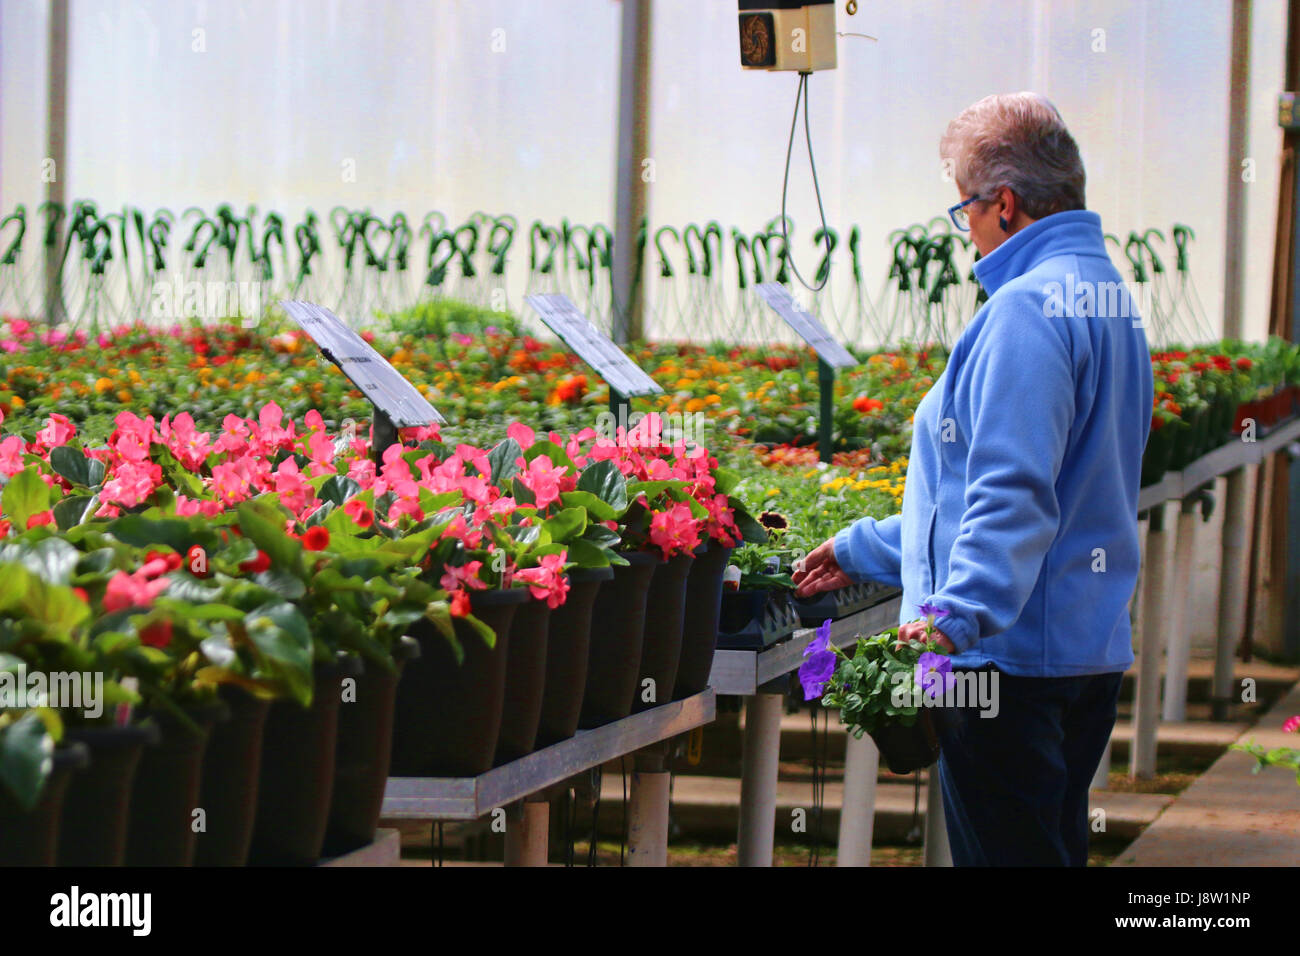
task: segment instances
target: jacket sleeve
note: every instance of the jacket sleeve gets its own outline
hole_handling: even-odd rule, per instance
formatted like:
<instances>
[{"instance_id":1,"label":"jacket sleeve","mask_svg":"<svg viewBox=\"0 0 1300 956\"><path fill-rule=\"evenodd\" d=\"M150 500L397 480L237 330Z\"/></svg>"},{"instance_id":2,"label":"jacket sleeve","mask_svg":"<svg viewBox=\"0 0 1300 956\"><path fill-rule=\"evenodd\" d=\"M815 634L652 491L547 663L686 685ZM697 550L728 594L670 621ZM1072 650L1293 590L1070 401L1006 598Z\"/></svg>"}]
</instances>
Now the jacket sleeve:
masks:
<instances>
[{"instance_id":1,"label":"jacket sleeve","mask_svg":"<svg viewBox=\"0 0 1300 956\"><path fill-rule=\"evenodd\" d=\"M947 581L926 602L947 614L936 624L961 652L968 649L979 639L1000 633L1015 623L1033 591L1061 520L1055 488L1075 413L1075 380L1072 356L1059 324L1045 315L1035 296L1019 295L993 315L960 373L968 380L956 396L969 402L968 451L963 515L950 554Z\"/></svg>"},{"instance_id":2,"label":"jacket sleeve","mask_svg":"<svg viewBox=\"0 0 1300 956\"><path fill-rule=\"evenodd\" d=\"M881 520L865 517L835 535L833 548L836 560L844 572L855 581L869 580L896 587L901 587L901 515L896 514Z\"/></svg>"}]
</instances>

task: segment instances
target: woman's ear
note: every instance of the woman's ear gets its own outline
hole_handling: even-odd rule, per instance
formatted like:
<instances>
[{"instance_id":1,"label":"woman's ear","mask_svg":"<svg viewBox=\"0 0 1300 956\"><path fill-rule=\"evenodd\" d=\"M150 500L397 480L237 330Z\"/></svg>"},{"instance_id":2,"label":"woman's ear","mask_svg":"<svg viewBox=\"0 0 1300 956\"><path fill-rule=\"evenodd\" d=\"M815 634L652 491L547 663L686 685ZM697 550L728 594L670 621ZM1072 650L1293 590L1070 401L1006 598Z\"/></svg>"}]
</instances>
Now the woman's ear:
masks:
<instances>
[{"instance_id":1,"label":"woman's ear","mask_svg":"<svg viewBox=\"0 0 1300 956\"><path fill-rule=\"evenodd\" d=\"M1005 233L1010 233L1010 223L1015 219L1015 194L1008 188L1004 186L999 195L1002 205L1002 209L999 214L998 223L1001 230Z\"/></svg>"}]
</instances>

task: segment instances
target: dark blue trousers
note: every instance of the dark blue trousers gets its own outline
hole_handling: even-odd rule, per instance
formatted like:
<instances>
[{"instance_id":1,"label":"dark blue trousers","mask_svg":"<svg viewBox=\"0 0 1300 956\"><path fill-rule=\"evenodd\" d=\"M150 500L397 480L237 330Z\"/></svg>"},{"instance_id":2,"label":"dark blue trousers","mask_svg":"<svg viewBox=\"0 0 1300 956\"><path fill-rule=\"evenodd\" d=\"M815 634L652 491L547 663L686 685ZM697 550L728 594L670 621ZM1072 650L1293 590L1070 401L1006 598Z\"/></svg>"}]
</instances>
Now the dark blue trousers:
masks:
<instances>
[{"instance_id":1,"label":"dark blue trousers","mask_svg":"<svg viewBox=\"0 0 1300 956\"><path fill-rule=\"evenodd\" d=\"M1115 723L1122 673L1056 678L1018 677L998 672L998 711L995 717L981 717L975 701L958 709L941 734L940 781L952 858L955 866L1086 866L1089 831L1089 787Z\"/></svg>"}]
</instances>

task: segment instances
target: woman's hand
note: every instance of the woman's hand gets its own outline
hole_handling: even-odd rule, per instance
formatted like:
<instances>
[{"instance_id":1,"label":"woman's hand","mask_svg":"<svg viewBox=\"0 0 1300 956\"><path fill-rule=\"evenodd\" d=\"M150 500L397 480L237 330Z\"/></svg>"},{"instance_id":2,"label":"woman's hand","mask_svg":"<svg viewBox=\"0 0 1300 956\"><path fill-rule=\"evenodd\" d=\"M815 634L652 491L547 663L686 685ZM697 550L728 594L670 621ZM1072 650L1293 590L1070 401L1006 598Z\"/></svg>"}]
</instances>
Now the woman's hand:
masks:
<instances>
[{"instance_id":1,"label":"woman's hand","mask_svg":"<svg viewBox=\"0 0 1300 956\"><path fill-rule=\"evenodd\" d=\"M897 636L900 644L907 641L927 641L926 631L927 625L926 620L917 620L900 625ZM936 627L930 637L936 644L950 654L956 651L955 645Z\"/></svg>"},{"instance_id":2,"label":"woman's hand","mask_svg":"<svg viewBox=\"0 0 1300 956\"><path fill-rule=\"evenodd\" d=\"M807 597L823 592L847 587L852 581L839 565L835 557L833 539L830 539L817 547L801 561L796 564L792 578L796 586L796 594L801 597Z\"/></svg>"}]
</instances>

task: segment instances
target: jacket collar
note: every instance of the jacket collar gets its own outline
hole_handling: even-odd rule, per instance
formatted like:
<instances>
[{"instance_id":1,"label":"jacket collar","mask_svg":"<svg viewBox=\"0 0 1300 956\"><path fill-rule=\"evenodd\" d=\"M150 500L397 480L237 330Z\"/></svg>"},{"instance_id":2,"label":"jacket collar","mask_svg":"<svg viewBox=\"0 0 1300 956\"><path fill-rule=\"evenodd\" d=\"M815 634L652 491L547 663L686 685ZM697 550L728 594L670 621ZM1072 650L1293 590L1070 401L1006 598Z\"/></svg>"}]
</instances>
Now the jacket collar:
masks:
<instances>
[{"instance_id":1,"label":"jacket collar","mask_svg":"<svg viewBox=\"0 0 1300 956\"><path fill-rule=\"evenodd\" d=\"M1027 272L1046 259L1063 254L1078 254L1107 256L1099 214L1088 210L1071 210L1050 215L1034 222L1009 238L991 253L974 264L974 275L990 296L1006 283Z\"/></svg>"}]
</instances>

